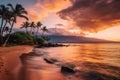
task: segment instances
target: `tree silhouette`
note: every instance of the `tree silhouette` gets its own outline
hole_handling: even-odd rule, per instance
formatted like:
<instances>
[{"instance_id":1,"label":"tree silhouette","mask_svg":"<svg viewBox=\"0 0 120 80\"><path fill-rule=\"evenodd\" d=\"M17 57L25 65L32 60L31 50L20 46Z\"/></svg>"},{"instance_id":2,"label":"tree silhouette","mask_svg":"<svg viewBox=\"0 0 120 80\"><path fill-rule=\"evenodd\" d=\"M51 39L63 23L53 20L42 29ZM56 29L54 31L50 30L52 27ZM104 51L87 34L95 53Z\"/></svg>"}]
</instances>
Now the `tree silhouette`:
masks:
<instances>
[{"instance_id":1,"label":"tree silhouette","mask_svg":"<svg viewBox=\"0 0 120 80\"><path fill-rule=\"evenodd\" d=\"M37 22L36 27L37 28L36 33L36 37L37 37L39 30L43 24L41 22Z\"/></svg>"},{"instance_id":2,"label":"tree silhouette","mask_svg":"<svg viewBox=\"0 0 120 80\"><path fill-rule=\"evenodd\" d=\"M21 28L25 28L26 29L26 33L28 33L28 29L30 25L30 24L27 20L25 23L24 21Z\"/></svg>"},{"instance_id":3,"label":"tree silhouette","mask_svg":"<svg viewBox=\"0 0 120 80\"><path fill-rule=\"evenodd\" d=\"M30 26L31 30L30 32L33 36L34 35L34 31L36 27L35 22L31 22Z\"/></svg>"},{"instance_id":4,"label":"tree silhouette","mask_svg":"<svg viewBox=\"0 0 120 80\"><path fill-rule=\"evenodd\" d=\"M43 26L41 30L43 31L42 36L44 36L44 33L48 31L47 27L45 26Z\"/></svg>"},{"instance_id":5,"label":"tree silhouette","mask_svg":"<svg viewBox=\"0 0 120 80\"><path fill-rule=\"evenodd\" d=\"M10 7L8 8L11 8L12 15L11 20L11 28L10 28L8 36L5 41L3 45L4 46L5 46L9 39L14 25L17 21L17 17L25 18L27 20L29 19L23 14L27 14L27 12L23 7L22 5L18 4L16 4L15 9L12 4L8 4L6 5Z\"/></svg>"},{"instance_id":6,"label":"tree silhouette","mask_svg":"<svg viewBox=\"0 0 120 80\"><path fill-rule=\"evenodd\" d=\"M4 5L0 5L0 15L1 21L0 32L0 36L2 36L2 31L3 27L4 19L8 19L7 18L6 14L8 13L8 8ZM5 23L6 25L6 22Z\"/></svg>"}]
</instances>

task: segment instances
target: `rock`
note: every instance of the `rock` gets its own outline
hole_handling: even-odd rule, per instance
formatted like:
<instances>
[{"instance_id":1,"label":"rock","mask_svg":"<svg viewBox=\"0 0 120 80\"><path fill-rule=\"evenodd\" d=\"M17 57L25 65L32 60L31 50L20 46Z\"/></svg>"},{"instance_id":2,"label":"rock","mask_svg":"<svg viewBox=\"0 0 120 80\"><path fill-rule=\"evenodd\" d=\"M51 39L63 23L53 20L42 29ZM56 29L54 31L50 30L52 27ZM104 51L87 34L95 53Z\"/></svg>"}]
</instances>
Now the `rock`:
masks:
<instances>
[{"instance_id":1,"label":"rock","mask_svg":"<svg viewBox=\"0 0 120 80\"><path fill-rule=\"evenodd\" d=\"M53 64L59 62L57 59L53 58L44 58L44 60L48 63Z\"/></svg>"},{"instance_id":2,"label":"rock","mask_svg":"<svg viewBox=\"0 0 120 80\"><path fill-rule=\"evenodd\" d=\"M44 62L45 61L48 63L53 64L54 62L46 58L44 58Z\"/></svg>"},{"instance_id":3,"label":"rock","mask_svg":"<svg viewBox=\"0 0 120 80\"><path fill-rule=\"evenodd\" d=\"M55 63L60 61L58 61L58 60L54 58L50 58L51 61Z\"/></svg>"},{"instance_id":4,"label":"rock","mask_svg":"<svg viewBox=\"0 0 120 80\"><path fill-rule=\"evenodd\" d=\"M61 66L61 72L66 73L75 73L75 71L74 70L70 68L65 66Z\"/></svg>"}]
</instances>

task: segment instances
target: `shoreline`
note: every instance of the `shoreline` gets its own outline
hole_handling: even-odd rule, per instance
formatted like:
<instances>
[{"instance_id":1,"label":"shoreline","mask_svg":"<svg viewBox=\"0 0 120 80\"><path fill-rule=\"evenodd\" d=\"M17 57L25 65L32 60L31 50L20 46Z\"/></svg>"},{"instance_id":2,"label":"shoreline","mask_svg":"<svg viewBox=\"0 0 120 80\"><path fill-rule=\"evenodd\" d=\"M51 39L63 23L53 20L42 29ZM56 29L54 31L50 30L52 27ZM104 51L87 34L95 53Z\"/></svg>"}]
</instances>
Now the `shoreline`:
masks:
<instances>
[{"instance_id":1,"label":"shoreline","mask_svg":"<svg viewBox=\"0 0 120 80\"><path fill-rule=\"evenodd\" d=\"M11 74L14 70L15 69L16 69L18 65L19 67L22 66L18 63L21 63L19 57L20 55L24 53L28 53L31 52L34 47L34 46L25 45L21 45L21 46L6 47L0 47L0 80L10 80L11 75L8 74Z\"/></svg>"},{"instance_id":2,"label":"shoreline","mask_svg":"<svg viewBox=\"0 0 120 80\"><path fill-rule=\"evenodd\" d=\"M113 80L111 79L119 80L119 74L115 73L116 72L120 73L119 72L120 68L116 66L100 63L90 62L86 62L82 63L85 64L80 67L82 68L77 67L73 65L70 65L73 63L68 64L61 60L57 59L57 57L54 57L49 54L49 49L47 53L46 51L48 50L44 48L41 48L44 50L38 49L33 46L15 46L13 47L5 47L1 48L0 46L0 80L89 80L100 79ZM108 67L109 71L112 71L113 73L108 74L106 71L106 70ZM66 74L66 71L71 73L72 72L74 74ZM75 73L72 71L67 69L72 69L76 72ZM61 49L56 52L60 52L58 51L64 52L64 50L62 51L61 50ZM101 72L101 70L101 69L105 70L105 72ZM91 67L96 67L93 69L91 69ZM97 67L99 66L102 67L102 68ZM55 52L50 52L53 53ZM64 66L65 64L65 68ZM83 67L83 71L82 69ZM98 70L99 68L100 70ZM2 64L3 63L5 64ZM69 66L66 66L67 65ZM89 65L91 66L88 66ZM93 75L95 76L92 76ZM86 77L87 76L89 77Z\"/></svg>"},{"instance_id":3,"label":"shoreline","mask_svg":"<svg viewBox=\"0 0 120 80\"><path fill-rule=\"evenodd\" d=\"M44 59L41 56L40 58L36 60L37 59L33 60L35 59L32 60L32 58L27 58L29 59L24 62L28 61L26 62L28 63L24 63L26 64L21 63L20 56L23 54L29 54L29 52L33 51L34 46L15 46L11 47L0 47L0 64L3 64L1 65L0 66L0 80L51 80L49 79L54 80L64 80L68 79L67 80L71 79L76 80L78 80L73 77L74 76L65 76L65 75L61 73L61 68L53 64L46 63ZM36 62L41 62L38 64L36 64ZM36 76L37 75L39 76Z\"/></svg>"}]
</instances>

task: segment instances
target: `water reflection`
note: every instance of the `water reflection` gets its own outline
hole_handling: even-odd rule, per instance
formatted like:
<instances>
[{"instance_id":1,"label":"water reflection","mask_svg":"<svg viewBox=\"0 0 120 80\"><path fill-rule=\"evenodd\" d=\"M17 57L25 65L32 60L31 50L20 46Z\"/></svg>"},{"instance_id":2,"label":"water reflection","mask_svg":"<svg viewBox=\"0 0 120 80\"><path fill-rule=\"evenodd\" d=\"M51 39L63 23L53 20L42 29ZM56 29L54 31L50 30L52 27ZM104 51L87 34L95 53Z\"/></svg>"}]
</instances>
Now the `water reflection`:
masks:
<instances>
[{"instance_id":1,"label":"water reflection","mask_svg":"<svg viewBox=\"0 0 120 80\"><path fill-rule=\"evenodd\" d=\"M88 80L120 80L120 63L119 65L120 59L120 48L119 44L81 44L78 46L63 47L53 48L46 48L45 50L51 54L48 54L52 57L55 57L61 61L64 61L65 62L74 64L77 68L78 70L77 77L79 74L79 79Z\"/></svg>"},{"instance_id":2,"label":"water reflection","mask_svg":"<svg viewBox=\"0 0 120 80\"><path fill-rule=\"evenodd\" d=\"M36 55L29 55L21 59L22 65L17 75L13 75L14 79L10 79L13 80L120 80L120 63L119 65L120 59L120 46L117 44L81 44L78 46L61 47L49 48L45 48L41 49L37 48L35 50ZM55 64L48 64L42 59L46 57L47 58L53 58L57 59L61 63L67 64L74 65L75 74L71 75L67 75L62 73L61 74L60 67ZM46 52L48 53L41 54L41 52Z\"/></svg>"},{"instance_id":3,"label":"water reflection","mask_svg":"<svg viewBox=\"0 0 120 80\"><path fill-rule=\"evenodd\" d=\"M73 79L71 80L76 80L76 78L71 76L66 76L65 78L65 75L60 72L60 67L59 67L55 65L46 63L43 59L44 57L44 55L40 56L36 55L32 55L31 57L31 55L27 55L27 56L23 58L22 56L21 60L23 65L23 67L21 67L18 78L17 80L69 80Z\"/></svg>"}]
</instances>

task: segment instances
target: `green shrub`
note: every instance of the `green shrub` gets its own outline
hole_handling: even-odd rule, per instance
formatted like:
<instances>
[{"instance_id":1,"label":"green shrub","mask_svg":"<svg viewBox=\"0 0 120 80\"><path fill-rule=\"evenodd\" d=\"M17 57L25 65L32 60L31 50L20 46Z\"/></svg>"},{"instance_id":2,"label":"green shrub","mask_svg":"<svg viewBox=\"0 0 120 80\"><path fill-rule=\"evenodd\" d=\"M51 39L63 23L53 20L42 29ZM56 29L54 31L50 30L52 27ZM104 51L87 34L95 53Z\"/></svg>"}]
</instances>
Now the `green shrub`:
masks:
<instances>
[{"instance_id":1,"label":"green shrub","mask_svg":"<svg viewBox=\"0 0 120 80\"><path fill-rule=\"evenodd\" d=\"M34 42L33 38L29 33L21 32L14 32L16 33L12 33L9 39L8 43L21 44L34 44ZM8 35L5 36L5 37L6 38Z\"/></svg>"},{"instance_id":2,"label":"green shrub","mask_svg":"<svg viewBox=\"0 0 120 80\"><path fill-rule=\"evenodd\" d=\"M5 46L9 47L13 46L17 46L17 44L13 43L9 43Z\"/></svg>"},{"instance_id":3,"label":"green shrub","mask_svg":"<svg viewBox=\"0 0 120 80\"><path fill-rule=\"evenodd\" d=\"M43 45L45 43L45 39L43 38L37 38L37 42L39 45Z\"/></svg>"}]
</instances>

